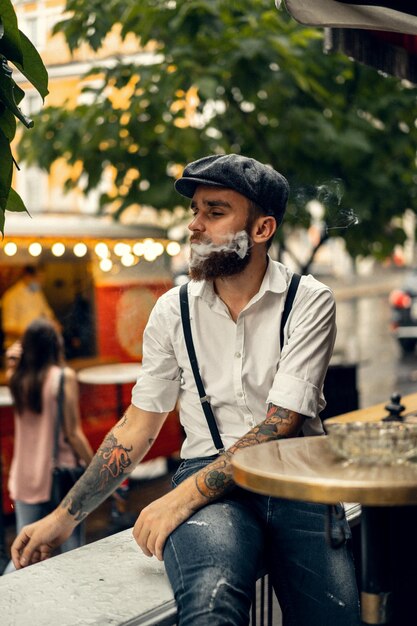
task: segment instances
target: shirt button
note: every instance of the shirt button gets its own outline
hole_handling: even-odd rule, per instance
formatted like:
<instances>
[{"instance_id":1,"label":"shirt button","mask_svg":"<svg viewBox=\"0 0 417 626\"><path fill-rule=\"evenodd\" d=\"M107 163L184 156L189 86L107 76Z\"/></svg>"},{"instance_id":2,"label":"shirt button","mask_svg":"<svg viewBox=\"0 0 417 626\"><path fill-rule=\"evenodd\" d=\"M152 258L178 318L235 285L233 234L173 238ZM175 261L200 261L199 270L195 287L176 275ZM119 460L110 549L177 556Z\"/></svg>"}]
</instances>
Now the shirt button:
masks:
<instances>
[{"instance_id":1,"label":"shirt button","mask_svg":"<svg viewBox=\"0 0 417 626\"><path fill-rule=\"evenodd\" d=\"M236 352L235 355L236 358L240 358L241 357L241 353L240 352Z\"/></svg>"},{"instance_id":2,"label":"shirt button","mask_svg":"<svg viewBox=\"0 0 417 626\"><path fill-rule=\"evenodd\" d=\"M239 398L243 398L244 395L243 392L238 392L238 394L237 394Z\"/></svg>"}]
</instances>

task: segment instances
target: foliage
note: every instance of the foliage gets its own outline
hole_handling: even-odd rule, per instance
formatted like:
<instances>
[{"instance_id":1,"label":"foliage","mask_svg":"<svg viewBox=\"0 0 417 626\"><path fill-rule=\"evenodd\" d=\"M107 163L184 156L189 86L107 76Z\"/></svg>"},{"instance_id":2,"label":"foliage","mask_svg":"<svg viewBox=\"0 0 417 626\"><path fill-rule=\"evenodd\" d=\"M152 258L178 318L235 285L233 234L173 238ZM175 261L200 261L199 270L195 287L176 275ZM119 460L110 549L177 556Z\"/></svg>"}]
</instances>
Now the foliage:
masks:
<instances>
[{"instance_id":1,"label":"foliage","mask_svg":"<svg viewBox=\"0 0 417 626\"><path fill-rule=\"evenodd\" d=\"M71 108L45 108L33 132L21 139L21 157L48 170L56 159L63 156L69 164L82 164L79 177L72 175L67 182L68 189L83 183L85 193L98 187L107 166L113 166L115 193L102 192L100 199L101 208L116 200L119 214L135 202L169 209L182 202L173 191L172 182L186 162L211 153L239 152L269 163L287 175L293 188L285 229L295 224L309 225L311 216L305 208L307 200L319 196L326 206L327 235L344 235L351 254L387 255L404 237L403 230L392 226L394 216L401 215L406 207L416 210L416 162L415 88L403 81L387 77L338 55L323 55L321 31L296 24L285 12L276 10L272 0L108 0L105 12L100 0L66 0L70 16L56 27L66 38L72 51L86 41L94 51L99 49L115 23L121 24L122 39L133 33L140 36L141 46L155 51L152 64L117 63L114 67L92 71L89 76L102 79L99 86L85 87L93 102ZM357 226L343 230L357 221Z\"/></svg>"},{"instance_id":2,"label":"foliage","mask_svg":"<svg viewBox=\"0 0 417 626\"><path fill-rule=\"evenodd\" d=\"M28 128L33 127L33 121L23 114L18 105L24 96L24 91L17 85L12 76L12 70L9 65L9 61L29 80L43 98L47 95L47 74L43 63L35 48L29 40L18 28L16 15L10 0L0 0L0 160L1 164L0 173L0 229L3 233L6 210L13 211L24 211L25 207L19 195L11 188L13 169L13 158L10 145L16 134L16 117Z\"/></svg>"}]
</instances>

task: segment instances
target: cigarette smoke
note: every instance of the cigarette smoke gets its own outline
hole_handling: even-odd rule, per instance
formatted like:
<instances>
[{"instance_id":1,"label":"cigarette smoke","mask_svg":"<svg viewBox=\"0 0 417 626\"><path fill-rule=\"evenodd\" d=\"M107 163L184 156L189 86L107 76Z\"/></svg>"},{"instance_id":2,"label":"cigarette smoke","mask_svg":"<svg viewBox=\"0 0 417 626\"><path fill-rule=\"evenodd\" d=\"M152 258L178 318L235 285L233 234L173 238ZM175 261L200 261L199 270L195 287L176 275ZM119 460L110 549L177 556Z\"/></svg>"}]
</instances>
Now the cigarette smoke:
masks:
<instances>
[{"instance_id":1,"label":"cigarette smoke","mask_svg":"<svg viewBox=\"0 0 417 626\"><path fill-rule=\"evenodd\" d=\"M245 230L243 230L236 233L232 233L225 236L225 241L220 244L215 244L211 241L207 242L199 242L191 243L191 252L190 267L195 267L199 265L208 258L211 254L220 252L235 253L242 259L245 257L250 246L249 236Z\"/></svg>"},{"instance_id":2,"label":"cigarette smoke","mask_svg":"<svg viewBox=\"0 0 417 626\"><path fill-rule=\"evenodd\" d=\"M360 221L353 208L343 207L344 187L343 182L339 179L332 179L316 186L303 187L299 187L295 190L294 194L296 209L292 211L293 216L297 217L298 212L304 211L305 206L312 200L316 200L322 205L324 210L323 225L326 231L337 230L346 230L351 227L358 225Z\"/></svg>"}]
</instances>

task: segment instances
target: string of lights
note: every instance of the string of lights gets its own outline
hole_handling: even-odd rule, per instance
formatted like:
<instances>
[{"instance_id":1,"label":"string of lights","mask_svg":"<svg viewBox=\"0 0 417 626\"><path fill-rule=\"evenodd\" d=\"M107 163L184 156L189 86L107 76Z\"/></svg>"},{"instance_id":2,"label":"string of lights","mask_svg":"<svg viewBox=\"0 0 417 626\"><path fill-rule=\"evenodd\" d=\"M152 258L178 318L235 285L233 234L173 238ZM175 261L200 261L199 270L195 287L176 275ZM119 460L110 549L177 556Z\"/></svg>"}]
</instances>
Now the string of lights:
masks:
<instances>
[{"instance_id":1,"label":"string of lights","mask_svg":"<svg viewBox=\"0 0 417 626\"><path fill-rule=\"evenodd\" d=\"M64 238L62 242L50 238L32 240L22 237L18 237L5 243L1 247L3 253L8 257L12 257L25 249L34 258L39 257L47 250L51 251L52 255L58 258L69 253L78 258L82 258L93 254L98 258L101 271L110 272L116 262L126 267L131 267L143 260L150 263L165 253L172 257L180 254L181 248L178 242L170 240L157 240L150 238L136 241L94 240L83 241Z\"/></svg>"}]
</instances>

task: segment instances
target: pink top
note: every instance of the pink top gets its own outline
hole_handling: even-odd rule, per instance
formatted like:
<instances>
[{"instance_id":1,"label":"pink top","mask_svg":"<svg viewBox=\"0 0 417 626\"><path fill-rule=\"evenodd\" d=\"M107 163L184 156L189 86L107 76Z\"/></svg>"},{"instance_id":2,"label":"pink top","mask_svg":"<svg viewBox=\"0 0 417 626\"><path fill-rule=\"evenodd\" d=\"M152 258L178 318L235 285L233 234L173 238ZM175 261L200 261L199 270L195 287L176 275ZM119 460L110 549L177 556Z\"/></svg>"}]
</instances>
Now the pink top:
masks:
<instances>
[{"instance_id":1,"label":"pink top","mask_svg":"<svg viewBox=\"0 0 417 626\"><path fill-rule=\"evenodd\" d=\"M39 415L25 409L22 415L15 413L14 421L15 427L14 450L8 484L11 500L19 500L29 504L45 502L50 499L52 480L54 432L57 409L57 395L61 369L57 366L51 366L46 376L43 391L43 411ZM76 458L70 445L65 441L61 428L58 459L58 465L72 467L76 465Z\"/></svg>"}]
</instances>

